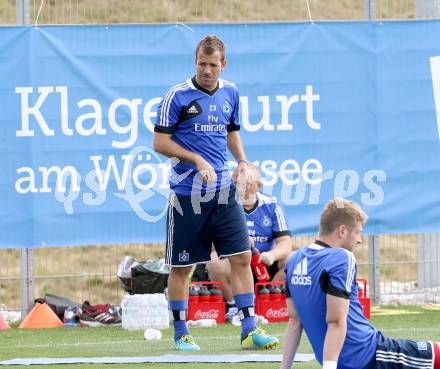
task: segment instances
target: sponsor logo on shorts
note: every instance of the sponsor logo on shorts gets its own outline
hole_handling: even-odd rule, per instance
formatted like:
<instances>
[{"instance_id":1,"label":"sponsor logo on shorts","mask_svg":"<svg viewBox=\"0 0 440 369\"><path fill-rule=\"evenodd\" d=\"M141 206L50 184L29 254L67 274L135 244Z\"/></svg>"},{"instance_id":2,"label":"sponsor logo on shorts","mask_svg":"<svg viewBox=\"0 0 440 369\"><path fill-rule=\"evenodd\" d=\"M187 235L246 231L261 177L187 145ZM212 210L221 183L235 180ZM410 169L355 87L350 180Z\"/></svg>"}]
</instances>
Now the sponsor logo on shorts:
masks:
<instances>
[{"instance_id":1,"label":"sponsor logo on shorts","mask_svg":"<svg viewBox=\"0 0 440 369\"><path fill-rule=\"evenodd\" d=\"M426 351L428 348L427 342L417 342L417 346L419 351Z\"/></svg>"},{"instance_id":2,"label":"sponsor logo on shorts","mask_svg":"<svg viewBox=\"0 0 440 369\"><path fill-rule=\"evenodd\" d=\"M189 252L188 254L185 250L184 252L179 253L179 262L188 262L189 260Z\"/></svg>"}]
</instances>

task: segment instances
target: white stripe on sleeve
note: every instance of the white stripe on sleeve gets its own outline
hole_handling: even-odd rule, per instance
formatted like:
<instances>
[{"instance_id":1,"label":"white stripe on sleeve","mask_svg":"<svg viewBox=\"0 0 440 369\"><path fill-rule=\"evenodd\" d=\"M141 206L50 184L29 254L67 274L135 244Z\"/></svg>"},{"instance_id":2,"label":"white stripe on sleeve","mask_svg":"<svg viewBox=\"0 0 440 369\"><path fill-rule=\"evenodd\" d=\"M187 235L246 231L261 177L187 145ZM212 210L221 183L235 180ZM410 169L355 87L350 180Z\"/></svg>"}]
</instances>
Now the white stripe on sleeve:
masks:
<instances>
[{"instance_id":1,"label":"white stripe on sleeve","mask_svg":"<svg viewBox=\"0 0 440 369\"><path fill-rule=\"evenodd\" d=\"M275 213L277 217L277 219L280 229L280 231L283 231L288 230L287 225L283 211L279 205L276 205L275 209Z\"/></svg>"}]
</instances>

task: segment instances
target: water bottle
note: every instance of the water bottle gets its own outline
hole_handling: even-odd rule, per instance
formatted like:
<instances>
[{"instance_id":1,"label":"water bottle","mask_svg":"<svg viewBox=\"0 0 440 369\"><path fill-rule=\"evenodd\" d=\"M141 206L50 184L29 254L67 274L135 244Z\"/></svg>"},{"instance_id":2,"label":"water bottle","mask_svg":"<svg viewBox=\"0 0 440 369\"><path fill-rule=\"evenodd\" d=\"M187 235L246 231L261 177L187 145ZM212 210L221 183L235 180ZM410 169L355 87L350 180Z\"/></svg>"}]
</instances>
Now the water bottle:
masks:
<instances>
[{"instance_id":1,"label":"water bottle","mask_svg":"<svg viewBox=\"0 0 440 369\"><path fill-rule=\"evenodd\" d=\"M195 303L199 301L199 290L194 288L194 286L192 286L189 291L189 302L190 304Z\"/></svg>"},{"instance_id":2,"label":"water bottle","mask_svg":"<svg viewBox=\"0 0 440 369\"><path fill-rule=\"evenodd\" d=\"M263 287L258 291L258 295L257 295L259 299L266 301L270 299L270 293L269 289L265 286L261 286Z\"/></svg>"},{"instance_id":3,"label":"water bottle","mask_svg":"<svg viewBox=\"0 0 440 369\"><path fill-rule=\"evenodd\" d=\"M202 286L200 289L199 294L199 301L202 302L209 302L210 300L210 293L206 286Z\"/></svg>"},{"instance_id":4,"label":"water bottle","mask_svg":"<svg viewBox=\"0 0 440 369\"><path fill-rule=\"evenodd\" d=\"M156 319L154 328L162 329L169 328L169 323L168 304L167 300L164 294L161 294L157 293L159 294L154 294L155 297Z\"/></svg>"},{"instance_id":5,"label":"water bottle","mask_svg":"<svg viewBox=\"0 0 440 369\"><path fill-rule=\"evenodd\" d=\"M269 274L265 265L263 262L258 262L259 256L260 258L260 253L257 248L253 247L251 250L252 253L251 266L253 273L256 278L258 282L265 282L269 280L270 278Z\"/></svg>"},{"instance_id":6,"label":"water bottle","mask_svg":"<svg viewBox=\"0 0 440 369\"><path fill-rule=\"evenodd\" d=\"M282 297L280 298L283 300L285 300L286 296L286 287L283 283L280 287Z\"/></svg>"},{"instance_id":7,"label":"water bottle","mask_svg":"<svg viewBox=\"0 0 440 369\"><path fill-rule=\"evenodd\" d=\"M146 294L144 295L137 294L133 295L126 295L121 303L122 311L122 328L128 330L137 330L151 328L163 329L169 327L168 305L164 294Z\"/></svg>"},{"instance_id":8,"label":"water bottle","mask_svg":"<svg viewBox=\"0 0 440 369\"><path fill-rule=\"evenodd\" d=\"M223 295L222 291L215 286L214 285L210 291L210 301L213 302L222 302L223 300Z\"/></svg>"},{"instance_id":9,"label":"water bottle","mask_svg":"<svg viewBox=\"0 0 440 369\"><path fill-rule=\"evenodd\" d=\"M128 330L135 330L137 325L136 318L138 314L137 304L132 302L137 298L133 297L137 295L125 295L121 303L122 313L121 321L122 319L122 328Z\"/></svg>"},{"instance_id":10,"label":"water bottle","mask_svg":"<svg viewBox=\"0 0 440 369\"><path fill-rule=\"evenodd\" d=\"M270 300L277 301L282 299L281 289L278 286L274 285L272 289L270 291Z\"/></svg>"}]
</instances>

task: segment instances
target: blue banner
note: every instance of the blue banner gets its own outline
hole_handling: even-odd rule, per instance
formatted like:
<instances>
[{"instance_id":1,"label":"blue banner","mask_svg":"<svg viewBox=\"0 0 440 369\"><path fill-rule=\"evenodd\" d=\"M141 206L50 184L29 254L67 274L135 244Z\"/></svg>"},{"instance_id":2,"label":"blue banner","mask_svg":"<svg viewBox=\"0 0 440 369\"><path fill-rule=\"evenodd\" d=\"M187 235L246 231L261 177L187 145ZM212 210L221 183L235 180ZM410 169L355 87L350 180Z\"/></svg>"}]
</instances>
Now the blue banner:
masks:
<instances>
[{"instance_id":1,"label":"blue banner","mask_svg":"<svg viewBox=\"0 0 440 369\"><path fill-rule=\"evenodd\" d=\"M152 151L152 133L158 103L172 85L194 75L194 46L207 34L218 34L227 44L227 66L222 77L237 84L241 95L240 105L241 135L249 159L259 165L263 176L264 192L277 196L286 213L293 235L316 233L323 204L334 196L344 196L360 203L371 218L364 231L370 234L428 232L440 232L440 132L440 22L415 22L293 24L173 25L0 27L0 169L0 247L27 247L164 241L168 189L167 178L169 161Z\"/></svg>"}]
</instances>

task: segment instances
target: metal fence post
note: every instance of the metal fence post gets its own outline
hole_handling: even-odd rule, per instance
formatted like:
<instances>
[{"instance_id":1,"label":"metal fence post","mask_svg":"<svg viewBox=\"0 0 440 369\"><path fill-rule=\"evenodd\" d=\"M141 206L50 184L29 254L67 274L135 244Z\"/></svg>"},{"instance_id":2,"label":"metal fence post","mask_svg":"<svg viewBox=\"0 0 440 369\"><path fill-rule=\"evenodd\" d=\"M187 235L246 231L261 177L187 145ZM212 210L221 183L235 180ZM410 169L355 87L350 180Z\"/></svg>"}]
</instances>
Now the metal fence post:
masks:
<instances>
[{"instance_id":1,"label":"metal fence post","mask_svg":"<svg viewBox=\"0 0 440 369\"><path fill-rule=\"evenodd\" d=\"M31 309L33 305L34 299L34 250L29 248L24 248L20 250L21 268L21 316L23 320L27 314Z\"/></svg>"},{"instance_id":2,"label":"metal fence post","mask_svg":"<svg viewBox=\"0 0 440 369\"><path fill-rule=\"evenodd\" d=\"M21 317L23 320L32 307L34 299L34 253L33 249L25 248L20 250L21 282ZM30 0L16 0L16 21L17 25L25 25L30 24Z\"/></svg>"},{"instance_id":3,"label":"metal fence post","mask_svg":"<svg viewBox=\"0 0 440 369\"><path fill-rule=\"evenodd\" d=\"M26 25L30 24L30 0L17 0L16 3L16 21L17 25Z\"/></svg>"},{"instance_id":4,"label":"metal fence post","mask_svg":"<svg viewBox=\"0 0 440 369\"><path fill-rule=\"evenodd\" d=\"M440 286L440 233L423 233L417 235L418 257L418 286L423 289L431 288L432 289Z\"/></svg>"},{"instance_id":5,"label":"metal fence post","mask_svg":"<svg viewBox=\"0 0 440 369\"><path fill-rule=\"evenodd\" d=\"M376 11L377 7L376 0L366 0L366 7L365 5L366 11L366 19L370 21L375 21L377 16Z\"/></svg>"},{"instance_id":6,"label":"metal fence post","mask_svg":"<svg viewBox=\"0 0 440 369\"><path fill-rule=\"evenodd\" d=\"M370 290L369 288L370 296L371 300L373 304L380 304L380 249L379 236L375 235L368 236L369 250L369 282Z\"/></svg>"}]
</instances>

